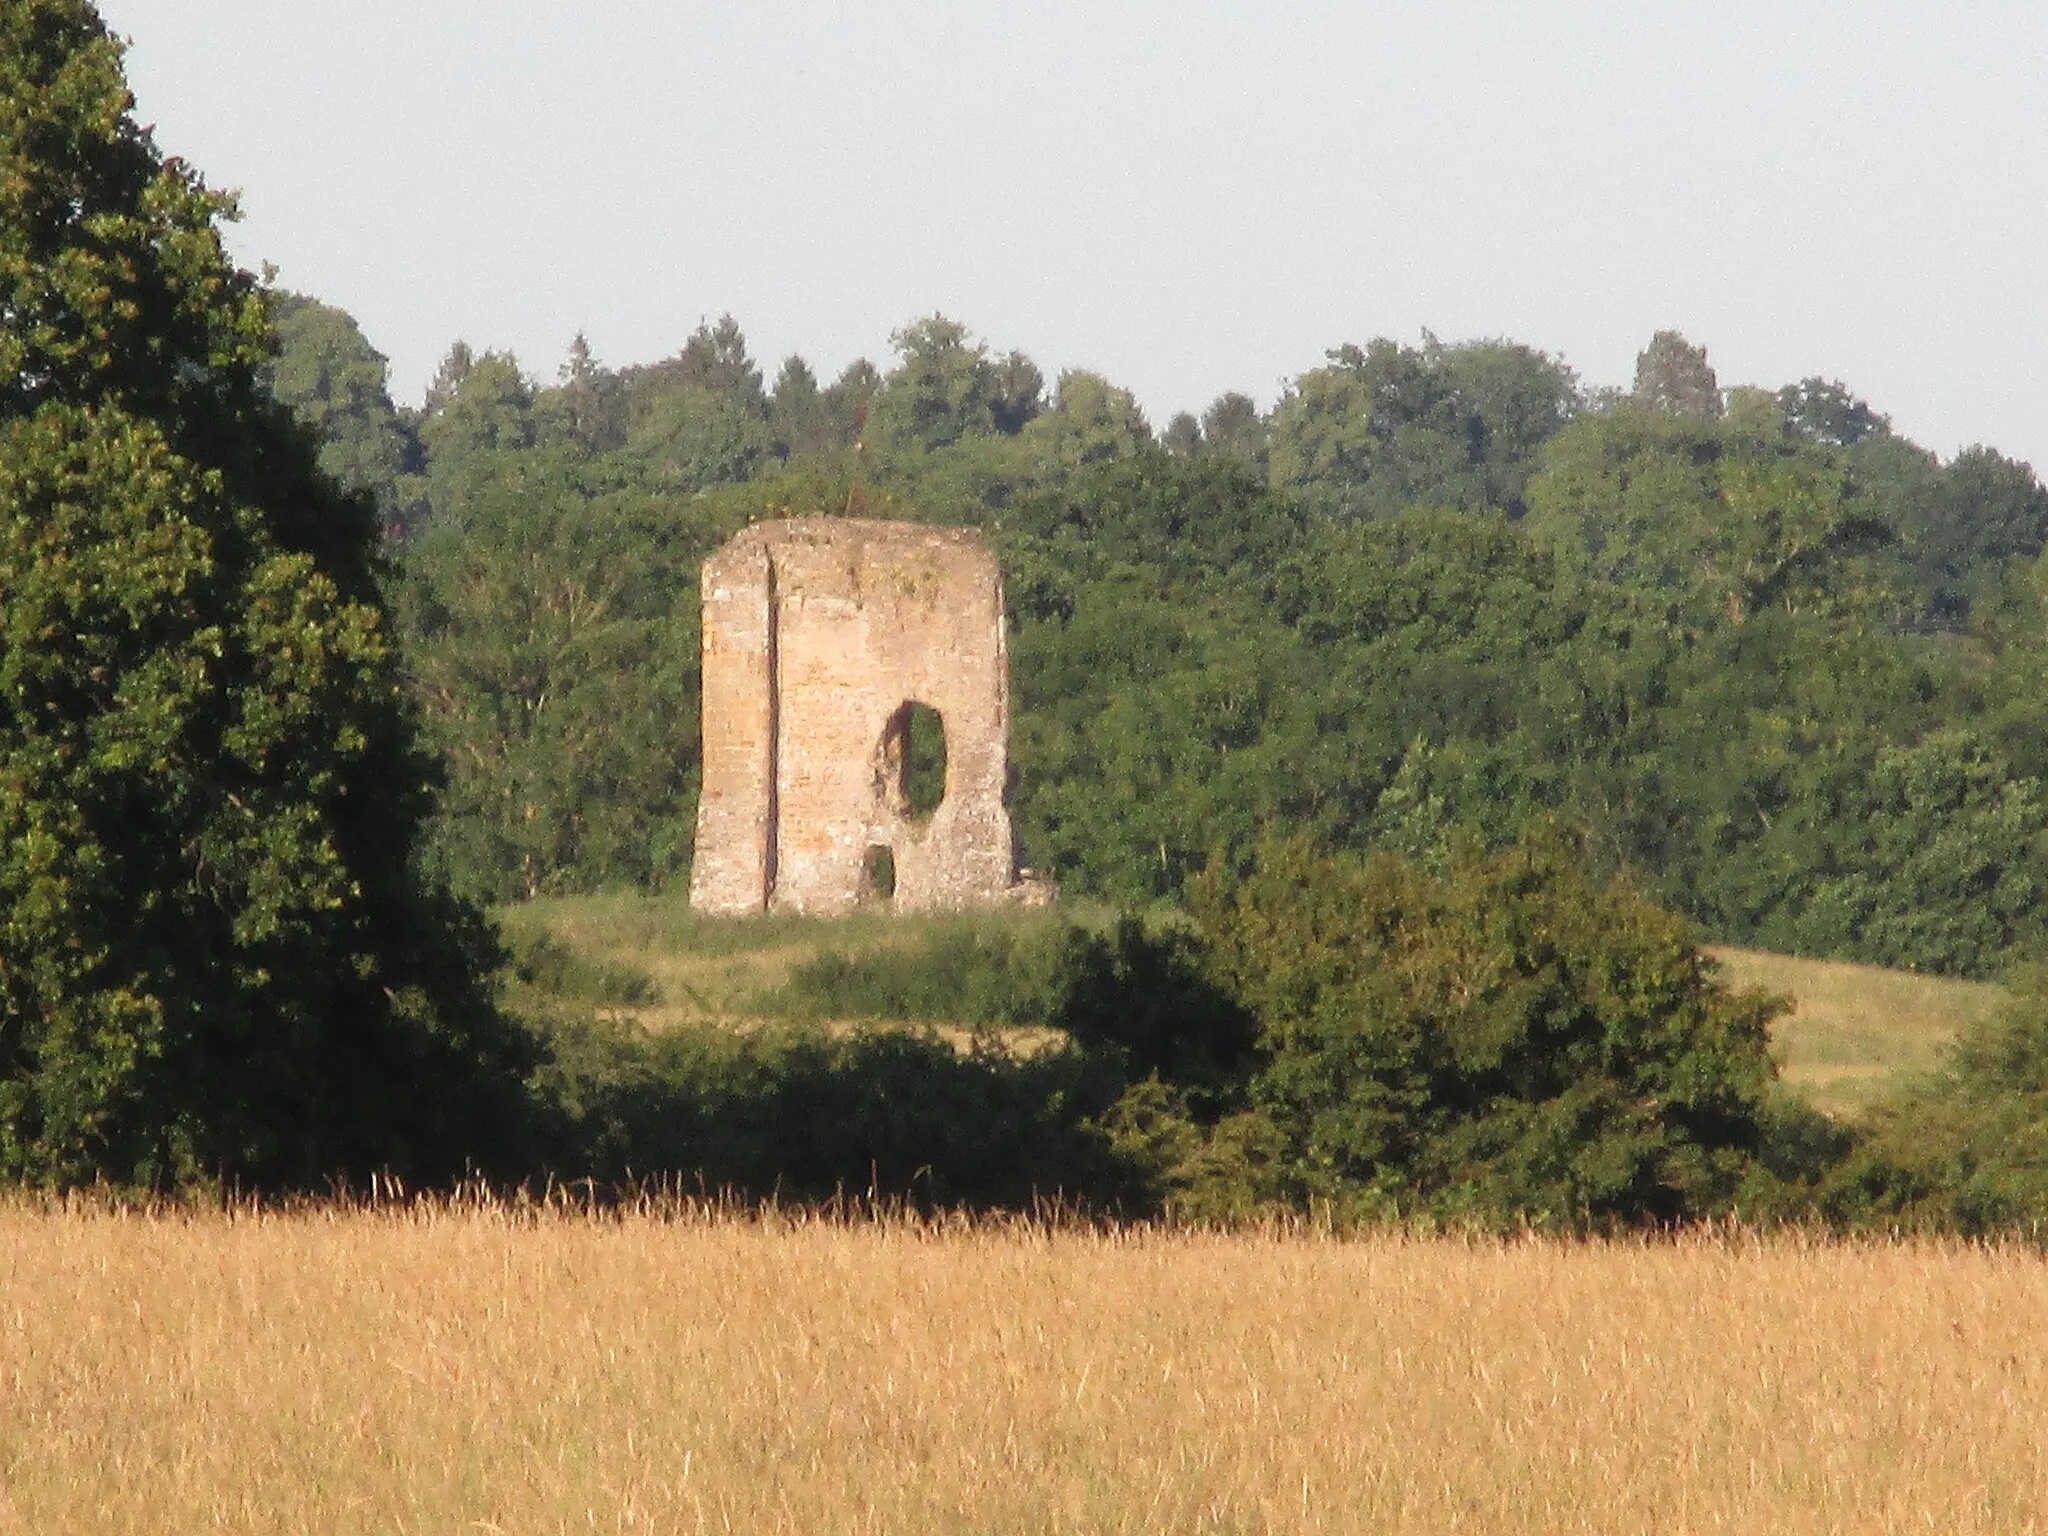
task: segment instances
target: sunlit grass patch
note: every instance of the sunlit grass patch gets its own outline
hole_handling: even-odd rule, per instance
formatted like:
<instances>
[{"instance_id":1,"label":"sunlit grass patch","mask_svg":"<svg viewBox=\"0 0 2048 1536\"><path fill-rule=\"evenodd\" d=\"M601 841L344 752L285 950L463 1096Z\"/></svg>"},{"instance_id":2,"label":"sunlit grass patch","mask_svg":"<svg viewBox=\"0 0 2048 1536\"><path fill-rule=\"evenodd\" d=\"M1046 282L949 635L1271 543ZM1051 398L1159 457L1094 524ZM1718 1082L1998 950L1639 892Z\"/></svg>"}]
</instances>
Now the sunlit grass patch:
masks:
<instances>
[{"instance_id":1,"label":"sunlit grass patch","mask_svg":"<svg viewBox=\"0 0 2048 1536\"><path fill-rule=\"evenodd\" d=\"M1988 1016L2006 996L1997 986L1841 962L1813 960L1751 950L1713 949L1729 982L1790 997L1795 1007L1773 1026L1773 1048L1786 1082L1822 1109L1842 1114L1863 1109L1938 1068L1941 1050L1966 1026Z\"/></svg>"}]
</instances>

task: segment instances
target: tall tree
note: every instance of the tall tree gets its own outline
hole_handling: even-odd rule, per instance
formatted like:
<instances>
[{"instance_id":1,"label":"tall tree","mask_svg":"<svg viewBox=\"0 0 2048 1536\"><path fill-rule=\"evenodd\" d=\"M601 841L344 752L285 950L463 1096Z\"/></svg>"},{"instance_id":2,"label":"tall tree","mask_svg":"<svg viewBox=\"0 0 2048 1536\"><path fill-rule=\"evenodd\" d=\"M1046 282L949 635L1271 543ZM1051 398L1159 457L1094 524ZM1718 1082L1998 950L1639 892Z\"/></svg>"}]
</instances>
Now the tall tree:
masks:
<instances>
[{"instance_id":1,"label":"tall tree","mask_svg":"<svg viewBox=\"0 0 2048 1536\"><path fill-rule=\"evenodd\" d=\"M493 1006L482 975L495 954L479 916L422 882L412 861L435 778L406 705L379 591L375 511L319 472L313 438L261 386L273 345L264 293L225 257L218 225L235 207L178 160L164 160L132 115L117 43L87 0L0 0L0 592L0 1178L156 1182L203 1174L265 1185L302 1185L385 1167L420 1177L458 1172L504 1119L527 1049Z\"/></svg>"},{"instance_id":2,"label":"tall tree","mask_svg":"<svg viewBox=\"0 0 2048 1536\"><path fill-rule=\"evenodd\" d=\"M1787 432L1806 441L1848 448L1869 438L1885 436L1891 431L1889 419L1871 408L1867 402L1853 395L1846 385L1814 376L1778 390L1777 396Z\"/></svg>"},{"instance_id":3,"label":"tall tree","mask_svg":"<svg viewBox=\"0 0 2048 1536\"><path fill-rule=\"evenodd\" d=\"M1105 459L1129 457L1151 441L1151 431L1132 393L1087 370L1066 370L1059 378L1053 408L1032 422L1025 435L1041 465L1070 470Z\"/></svg>"},{"instance_id":4,"label":"tall tree","mask_svg":"<svg viewBox=\"0 0 2048 1536\"><path fill-rule=\"evenodd\" d=\"M1177 458L1191 459L1203 450L1204 442L1200 421L1190 412L1181 410L1171 418L1160 436L1161 445Z\"/></svg>"},{"instance_id":5,"label":"tall tree","mask_svg":"<svg viewBox=\"0 0 2048 1536\"><path fill-rule=\"evenodd\" d=\"M1446 345L1426 334L1422 348L1406 347L1384 338L1332 350L1326 366L1302 374L1272 412L1269 468L1273 483L1321 510L1382 518L1419 503L1519 513L1537 449L1571 417L1580 400L1572 371L1544 354L1503 341Z\"/></svg>"},{"instance_id":6,"label":"tall tree","mask_svg":"<svg viewBox=\"0 0 2048 1536\"><path fill-rule=\"evenodd\" d=\"M1637 359L1633 394L1636 401L1655 409L1690 420L1717 421L1722 415L1722 399L1718 381L1704 347L1694 345L1676 330L1659 330Z\"/></svg>"},{"instance_id":7,"label":"tall tree","mask_svg":"<svg viewBox=\"0 0 2048 1536\"><path fill-rule=\"evenodd\" d=\"M387 525L402 522L400 477L414 470L418 446L389 395L387 360L370 345L353 317L342 310L298 294L275 294L271 305L278 334L278 353L269 372L269 387L321 440L320 467L345 489L372 494Z\"/></svg>"},{"instance_id":8,"label":"tall tree","mask_svg":"<svg viewBox=\"0 0 2048 1536\"><path fill-rule=\"evenodd\" d=\"M901 361L887 376L871 412L872 426L880 444L896 450L939 449L955 444L965 436L995 432L996 375L984 345L973 339L965 326L938 314L906 326L890 337Z\"/></svg>"},{"instance_id":9,"label":"tall tree","mask_svg":"<svg viewBox=\"0 0 2048 1536\"><path fill-rule=\"evenodd\" d=\"M1232 391L1218 396L1201 416L1202 440L1207 448L1234 456L1263 470L1268 446L1267 424L1251 397L1240 392Z\"/></svg>"},{"instance_id":10,"label":"tall tree","mask_svg":"<svg viewBox=\"0 0 2048 1536\"><path fill-rule=\"evenodd\" d=\"M774 451L770 402L737 321L725 314L715 325L701 324L676 356L647 367L628 368L623 374L629 405L626 451L653 464L664 481L691 490L747 479Z\"/></svg>"},{"instance_id":11,"label":"tall tree","mask_svg":"<svg viewBox=\"0 0 2048 1536\"><path fill-rule=\"evenodd\" d=\"M776 452L779 458L816 457L846 445L843 431L811 367L802 356L793 354L785 360L778 374L769 403Z\"/></svg>"},{"instance_id":12,"label":"tall tree","mask_svg":"<svg viewBox=\"0 0 2048 1536\"><path fill-rule=\"evenodd\" d=\"M730 313L722 315L716 324L702 323L690 337L673 365L678 379L689 386L732 397L735 403L757 413L766 409L760 369L751 358L743 331Z\"/></svg>"},{"instance_id":13,"label":"tall tree","mask_svg":"<svg viewBox=\"0 0 2048 1536\"><path fill-rule=\"evenodd\" d=\"M475 455L528 447L535 441L534 390L513 354L490 351L476 356L464 342L455 342L427 396L418 430L432 467L444 471Z\"/></svg>"},{"instance_id":14,"label":"tall tree","mask_svg":"<svg viewBox=\"0 0 2048 1536\"><path fill-rule=\"evenodd\" d=\"M626 434L626 405L619 375L599 364L584 334L579 331L570 344L567 359L560 369L556 387L545 395L542 437L565 436L592 453L613 452L624 445Z\"/></svg>"}]
</instances>

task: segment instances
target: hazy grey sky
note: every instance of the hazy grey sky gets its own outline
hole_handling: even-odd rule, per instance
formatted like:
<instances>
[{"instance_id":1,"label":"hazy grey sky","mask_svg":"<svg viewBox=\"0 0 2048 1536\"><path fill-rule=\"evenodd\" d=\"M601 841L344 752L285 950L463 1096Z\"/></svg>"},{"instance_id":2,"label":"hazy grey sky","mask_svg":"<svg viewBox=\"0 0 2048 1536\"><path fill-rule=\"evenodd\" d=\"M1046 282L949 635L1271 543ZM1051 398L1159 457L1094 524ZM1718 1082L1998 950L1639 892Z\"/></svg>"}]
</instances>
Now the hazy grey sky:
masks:
<instances>
[{"instance_id":1,"label":"hazy grey sky","mask_svg":"<svg viewBox=\"0 0 2048 1536\"><path fill-rule=\"evenodd\" d=\"M767 370L798 349L825 375L863 353L887 365L889 332L936 309L1044 367L1089 366L1136 390L1156 425L1233 387L1270 402L1282 383L1346 340L1507 336L1563 355L1592 383L1625 383L1652 330L1674 326L1707 347L1724 385L1838 376L1943 455L1980 440L2048 469L2048 5L1782 0L1230 4L1050 3L691 4L681 0L101 0L109 24L132 39L130 80L161 145L245 194L237 255L278 264L281 282L348 308L392 361L394 393L415 400L452 339L516 350L529 372L551 378L577 329L610 364L670 355L701 319L732 311Z\"/></svg>"}]
</instances>

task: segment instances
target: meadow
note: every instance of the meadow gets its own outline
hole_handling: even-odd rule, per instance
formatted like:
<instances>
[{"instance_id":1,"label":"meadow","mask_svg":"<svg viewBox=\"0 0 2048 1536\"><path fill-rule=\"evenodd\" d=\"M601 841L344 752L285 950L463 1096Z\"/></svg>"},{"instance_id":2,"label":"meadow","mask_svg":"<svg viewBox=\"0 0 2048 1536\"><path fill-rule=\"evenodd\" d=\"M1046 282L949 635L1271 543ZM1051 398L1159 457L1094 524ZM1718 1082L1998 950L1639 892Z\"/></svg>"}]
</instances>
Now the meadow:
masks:
<instances>
[{"instance_id":1,"label":"meadow","mask_svg":"<svg viewBox=\"0 0 2048 1536\"><path fill-rule=\"evenodd\" d=\"M0 1532L654 1532L925 1533L1397 1531L2030 1530L2048 1504L2048 1271L2032 1251L1941 1243L1821 1242L1718 1231L1670 1241L1594 1242L1052 1228L651 1210L599 1218L500 1206L131 1215L0 1207Z\"/></svg>"},{"instance_id":2,"label":"meadow","mask_svg":"<svg viewBox=\"0 0 2048 1536\"><path fill-rule=\"evenodd\" d=\"M1902 1085L1939 1069L1942 1050L1962 1029L1992 1014L2007 994L1995 985L1842 962L1808 959L1751 950L1716 948L1710 952L1721 962L1725 979L1737 986L1757 988L1790 999L1793 1007L1773 1025L1773 1052L1786 1083L1821 1109L1840 1116L1868 1108Z\"/></svg>"}]
</instances>

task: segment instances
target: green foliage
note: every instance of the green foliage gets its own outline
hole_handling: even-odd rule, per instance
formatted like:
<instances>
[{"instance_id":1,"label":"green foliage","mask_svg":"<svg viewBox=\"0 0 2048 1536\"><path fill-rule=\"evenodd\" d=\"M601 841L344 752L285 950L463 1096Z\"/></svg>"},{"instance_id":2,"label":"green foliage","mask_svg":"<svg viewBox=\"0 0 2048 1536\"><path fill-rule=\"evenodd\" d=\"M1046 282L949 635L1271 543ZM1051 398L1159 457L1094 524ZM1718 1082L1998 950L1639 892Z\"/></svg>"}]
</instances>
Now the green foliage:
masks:
<instances>
[{"instance_id":1,"label":"green foliage","mask_svg":"<svg viewBox=\"0 0 2048 1536\"><path fill-rule=\"evenodd\" d=\"M666 884L686 867L695 767L694 561L747 520L840 511L983 528L1000 551L1010 607L1018 829L1026 860L1073 892L1131 905L1177 899L1212 854L1240 866L1266 830L1300 830L1335 848L1395 850L1440 867L1455 828L1502 846L1536 815L1569 816L1601 867L1629 867L1718 939L1984 975L2031 935L2035 787L2048 773L2048 716L2033 681L2048 662L2048 606L2033 572L2048 500L2027 468L1975 449L1943 467L1837 382L1722 391L1702 351L1672 333L1652 339L1635 396L1586 395L1563 362L1507 341L1346 346L1296 379L1271 412L1229 393L1155 443L1130 394L1083 369L1065 372L1050 400L1036 365L934 315L903 328L889 374L858 361L827 387L795 356L768 389L729 316L656 365L607 371L577 344L555 387L535 390L509 360L455 350L422 418L427 463L402 489L452 526L405 549L405 611L418 695L451 758L454 786L435 846L469 886L496 895ZM937 745L914 723L914 759Z\"/></svg>"},{"instance_id":2,"label":"green foliage","mask_svg":"<svg viewBox=\"0 0 2048 1536\"><path fill-rule=\"evenodd\" d=\"M411 857L432 793L378 596L377 527L369 498L344 496L316 467L314 444L259 384L272 352L264 295L225 259L217 226L233 207L178 162L162 160L130 115L117 46L84 0L8 0L0 5L0 593L0 1177L61 1184L98 1178L151 1184L196 1177L301 1187L382 1167L429 1179L493 1157L532 1052L484 990L496 950L479 916L419 879Z\"/></svg>"},{"instance_id":3,"label":"green foliage","mask_svg":"<svg viewBox=\"0 0 2048 1536\"><path fill-rule=\"evenodd\" d=\"M551 1029L552 1060L539 1079L553 1168L562 1176L606 1180L679 1175L707 1189L755 1199L826 1200L836 1197L902 1199L927 1207L1032 1208L1038 1201L1076 1200L1093 1207L1144 1215L1157 1200L1143 1166L1117 1148L1099 1121L1113 1106L1120 1085L1081 1053L1058 1049L1019 1059L990 1044L962 1053L933 1034L880 1029L843 1036L788 1030L742 1035L716 1028L681 1028L650 1038L587 1018L558 1020Z\"/></svg>"},{"instance_id":4,"label":"green foliage","mask_svg":"<svg viewBox=\"0 0 2048 1536\"><path fill-rule=\"evenodd\" d=\"M1723 414L1722 393L1704 347L1693 345L1676 330L1659 330L1637 359L1633 398L1647 409L1685 419L1703 422L1717 421Z\"/></svg>"},{"instance_id":5,"label":"green foliage","mask_svg":"<svg viewBox=\"0 0 2048 1536\"><path fill-rule=\"evenodd\" d=\"M1048 1018L1087 1051L1114 1061L1128 1082L1164 1084L1176 1095L1176 1104L1206 1123L1239 1102L1252 1059L1258 1023L1242 1001L1217 981L1206 944L1197 934L1177 926L1152 927L1126 914L1105 934L1074 926L1066 931L1056 965L1055 1005Z\"/></svg>"},{"instance_id":6,"label":"green foliage","mask_svg":"<svg viewBox=\"0 0 2048 1536\"><path fill-rule=\"evenodd\" d=\"M2043 900L2048 887L2048 812L2035 779L2014 777L2008 763L1968 732L1949 729L1910 746L1880 748L1869 772L1843 786L1843 804L1828 807L1827 852L1808 867L1812 885L1787 928L1792 948L1806 952L1852 954L1880 965L1923 967L1954 975L1984 977L1998 974L2006 956L2040 944Z\"/></svg>"},{"instance_id":7,"label":"green foliage","mask_svg":"<svg viewBox=\"0 0 2048 1536\"><path fill-rule=\"evenodd\" d=\"M1131 457L1152 442L1150 429L1133 396L1097 374L1083 370L1069 370L1061 374L1051 408L1034 417L1023 433L1040 470L1070 471L1106 460Z\"/></svg>"},{"instance_id":8,"label":"green foliage","mask_svg":"<svg viewBox=\"0 0 2048 1536\"><path fill-rule=\"evenodd\" d=\"M532 447L536 437L534 389L512 354L487 351L479 357L458 340L430 387L416 428L438 480L454 480L474 459L495 453Z\"/></svg>"},{"instance_id":9,"label":"green foliage","mask_svg":"<svg viewBox=\"0 0 2048 1536\"><path fill-rule=\"evenodd\" d=\"M660 991L648 973L630 966L594 960L545 931L523 934L512 943L511 970L513 978L522 986L549 997L602 1006L636 1006L657 1003Z\"/></svg>"},{"instance_id":10,"label":"green foliage","mask_svg":"<svg viewBox=\"0 0 2048 1536\"><path fill-rule=\"evenodd\" d=\"M992 359L985 345L973 340L964 325L935 314L908 325L890 337L901 361L886 377L869 418L869 431L882 451L900 454L942 450L978 434L1016 434L1037 414L1041 406L1042 375L1015 353L1005 363Z\"/></svg>"},{"instance_id":11,"label":"green foliage","mask_svg":"<svg viewBox=\"0 0 2048 1536\"><path fill-rule=\"evenodd\" d=\"M1210 1105L1230 1096L1248 1061L1254 1029L1250 1016L1208 976L1203 948L1193 933L1176 926L1151 926L1128 914L1103 931L1073 923L1021 926L1013 922L958 919L926 929L914 945L885 944L853 955L831 946L796 967L784 985L760 1001L765 1012L801 1020L914 1021L980 1027L1042 1026L1059 1030L1092 1057L1111 1064L1125 1080L1160 1079Z\"/></svg>"},{"instance_id":12,"label":"green foliage","mask_svg":"<svg viewBox=\"0 0 2048 1536\"><path fill-rule=\"evenodd\" d=\"M1901 508L1900 528L1917 581L1927 593L1932 618L1954 622L1987 596L2005 563L2039 555L2048 539L2048 495L2028 466L2008 459L1994 450L1977 445L1961 453Z\"/></svg>"},{"instance_id":13,"label":"green foliage","mask_svg":"<svg viewBox=\"0 0 2048 1536\"><path fill-rule=\"evenodd\" d=\"M1567 420L1580 402L1576 382L1568 368L1543 354L1510 343L1484 342L1449 348L1430 337L1419 351L1380 338L1362 349L1350 344L1330 352L1328 366L1302 374L1272 413L1269 459L1272 482L1318 512L1382 518L1417 504L1518 511L1535 450Z\"/></svg>"},{"instance_id":14,"label":"green foliage","mask_svg":"<svg viewBox=\"0 0 2048 1536\"><path fill-rule=\"evenodd\" d=\"M737 525L606 478L600 469L543 450L504 458L408 546L404 603L416 693L449 764L449 782L434 840L445 867L462 886L494 900L622 882L658 887L688 869L697 763L698 564Z\"/></svg>"},{"instance_id":15,"label":"green foliage","mask_svg":"<svg viewBox=\"0 0 2048 1536\"><path fill-rule=\"evenodd\" d=\"M906 1021L977 1026L1051 1025L1059 1017L1062 993L1060 972L1065 933L1055 926L1032 930L963 918L928 928L911 944L885 944L852 954L831 945L796 966L785 983L760 1000L762 1010L774 1016L813 1022L836 1020Z\"/></svg>"},{"instance_id":16,"label":"green foliage","mask_svg":"<svg viewBox=\"0 0 2048 1536\"><path fill-rule=\"evenodd\" d=\"M1300 842L1268 846L1247 878L1213 878L1199 894L1198 917L1217 949L1217 973L1259 1020L1262 1062L1249 1091L1271 1149L1268 1178L1289 1199L1360 1213L1411 1211L1494 1222L1525 1220L1566 1225L1683 1220L1727 1208L1761 1147L1764 1092L1772 1076L1764 1029L1777 1003L1719 987L1686 922L1659 908L1627 882L1591 879L1561 838L1546 834L1491 856L1466 843L1441 878L1389 855L1366 861L1317 855Z\"/></svg>"},{"instance_id":17,"label":"green foliage","mask_svg":"<svg viewBox=\"0 0 2048 1536\"><path fill-rule=\"evenodd\" d=\"M413 472L420 449L408 423L401 419L389 395L386 359L372 348L348 313L299 294L273 295L278 351L269 371L268 388L321 441L319 467L345 490L371 494L386 525L402 528L409 514L401 490L402 478Z\"/></svg>"},{"instance_id":18,"label":"green foliage","mask_svg":"<svg viewBox=\"0 0 2048 1536\"><path fill-rule=\"evenodd\" d=\"M1764 440L1687 415L1626 406L1580 419L1560 435L1531 489L1528 527L1575 571L1603 581L1663 595L1695 626L1714 622L1719 611L1736 624L1773 604L1794 612L1856 600L1875 579L1850 562L1890 541L1891 529L1864 511L1847 467L1827 451L1778 437Z\"/></svg>"},{"instance_id":19,"label":"green foliage","mask_svg":"<svg viewBox=\"0 0 2048 1536\"><path fill-rule=\"evenodd\" d=\"M2018 1232L2039 1240L2048 1227L2048 971L2028 965L2011 977L2011 1002L1957 1039L1944 1071L1908 1096L1873 1113L1856 1144L1810 1182L1816 1206L1839 1225L1854 1228L1909 1228L1980 1236Z\"/></svg>"}]
</instances>

